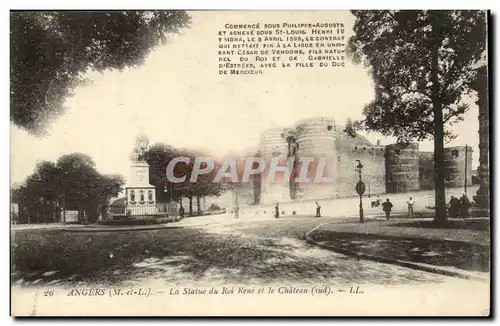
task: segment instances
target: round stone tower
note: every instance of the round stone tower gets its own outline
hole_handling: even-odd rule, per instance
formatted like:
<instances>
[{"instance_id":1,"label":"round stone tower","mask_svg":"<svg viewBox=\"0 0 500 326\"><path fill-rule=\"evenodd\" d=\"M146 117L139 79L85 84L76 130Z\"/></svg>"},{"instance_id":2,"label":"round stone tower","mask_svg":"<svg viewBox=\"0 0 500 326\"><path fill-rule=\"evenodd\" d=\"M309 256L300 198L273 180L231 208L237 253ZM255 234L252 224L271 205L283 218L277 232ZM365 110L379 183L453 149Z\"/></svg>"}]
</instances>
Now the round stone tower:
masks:
<instances>
[{"instance_id":1,"label":"round stone tower","mask_svg":"<svg viewBox=\"0 0 500 326\"><path fill-rule=\"evenodd\" d=\"M419 190L419 151L417 143L412 143L405 146L398 144L394 144L386 146L385 154L386 156L386 192L389 193L406 193L404 192Z\"/></svg>"},{"instance_id":2,"label":"round stone tower","mask_svg":"<svg viewBox=\"0 0 500 326\"><path fill-rule=\"evenodd\" d=\"M444 164L445 182L446 186L451 187L461 187L465 185L465 178L467 174L467 186L472 185L472 148L463 146L458 146L456 147L449 147L444 149Z\"/></svg>"},{"instance_id":3,"label":"round stone tower","mask_svg":"<svg viewBox=\"0 0 500 326\"><path fill-rule=\"evenodd\" d=\"M297 188L296 193L296 199L317 199L330 197L335 195L335 178L333 182L315 183L316 174L321 172L322 167L318 166L322 159L325 164L323 171L322 176L327 177L335 177L336 171L336 152L335 143L337 128L333 118L317 117L302 120L297 123L295 132L296 150L296 158L299 160L306 157L311 157L315 159L309 166L307 177L310 182L298 182L296 185ZM298 166L299 171L295 171L300 174L300 166Z\"/></svg>"},{"instance_id":4,"label":"round stone tower","mask_svg":"<svg viewBox=\"0 0 500 326\"><path fill-rule=\"evenodd\" d=\"M262 175L260 183L261 185L260 198L259 203L266 205L290 201L290 196L289 181L279 177L282 174L278 173L276 179L272 180L268 178L270 162L274 159L279 160L281 166L282 165L286 164L288 155L288 144L286 140L286 128L272 128L263 132L261 136L260 149L260 156L263 157L267 165L266 171Z\"/></svg>"}]
</instances>

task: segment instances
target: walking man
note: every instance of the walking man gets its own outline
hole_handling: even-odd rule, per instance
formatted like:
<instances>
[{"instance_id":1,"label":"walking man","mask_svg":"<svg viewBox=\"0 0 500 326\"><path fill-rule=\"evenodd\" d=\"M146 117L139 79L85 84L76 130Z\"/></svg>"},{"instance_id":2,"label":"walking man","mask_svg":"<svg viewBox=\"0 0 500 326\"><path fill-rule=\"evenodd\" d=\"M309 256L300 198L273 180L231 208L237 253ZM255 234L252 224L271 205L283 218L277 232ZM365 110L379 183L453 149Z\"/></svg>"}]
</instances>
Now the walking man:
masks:
<instances>
[{"instance_id":1,"label":"walking man","mask_svg":"<svg viewBox=\"0 0 500 326\"><path fill-rule=\"evenodd\" d=\"M275 207L275 218L279 218L279 213L280 215L279 210L279 203L277 203Z\"/></svg>"},{"instance_id":2,"label":"walking man","mask_svg":"<svg viewBox=\"0 0 500 326\"><path fill-rule=\"evenodd\" d=\"M408 218L412 218L413 216L413 211L414 201L411 196L410 198L409 196L409 200L407 201L408 209Z\"/></svg>"},{"instance_id":3,"label":"walking man","mask_svg":"<svg viewBox=\"0 0 500 326\"><path fill-rule=\"evenodd\" d=\"M316 204L316 217L321 217L321 207L317 201Z\"/></svg>"},{"instance_id":4,"label":"walking man","mask_svg":"<svg viewBox=\"0 0 500 326\"><path fill-rule=\"evenodd\" d=\"M390 218L390 214L393 206L389 199L387 199L386 202L382 203L383 211L385 212L386 218L388 221Z\"/></svg>"}]
</instances>

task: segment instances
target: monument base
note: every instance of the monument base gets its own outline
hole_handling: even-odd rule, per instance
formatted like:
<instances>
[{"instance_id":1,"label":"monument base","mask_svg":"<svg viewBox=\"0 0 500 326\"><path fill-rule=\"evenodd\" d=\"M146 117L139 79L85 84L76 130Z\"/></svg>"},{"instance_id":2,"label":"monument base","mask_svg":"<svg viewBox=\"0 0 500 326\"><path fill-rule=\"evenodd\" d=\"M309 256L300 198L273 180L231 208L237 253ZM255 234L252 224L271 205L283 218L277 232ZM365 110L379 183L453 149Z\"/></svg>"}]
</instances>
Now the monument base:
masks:
<instances>
[{"instance_id":1,"label":"monument base","mask_svg":"<svg viewBox=\"0 0 500 326\"><path fill-rule=\"evenodd\" d=\"M477 204L478 208L479 208L490 211L490 196L488 195L475 195L477 196L473 196L473 199L476 204Z\"/></svg>"}]
</instances>

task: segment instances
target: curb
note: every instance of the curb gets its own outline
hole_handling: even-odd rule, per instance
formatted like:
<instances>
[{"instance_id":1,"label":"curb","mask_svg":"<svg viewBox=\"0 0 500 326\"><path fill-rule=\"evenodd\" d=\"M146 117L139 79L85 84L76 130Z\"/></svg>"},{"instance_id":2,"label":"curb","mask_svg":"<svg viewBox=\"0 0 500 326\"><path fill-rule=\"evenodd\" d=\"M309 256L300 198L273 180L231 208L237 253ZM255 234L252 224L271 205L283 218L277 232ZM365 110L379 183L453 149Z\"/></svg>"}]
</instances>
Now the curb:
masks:
<instances>
[{"instance_id":1,"label":"curb","mask_svg":"<svg viewBox=\"0 0 500 326\"><path fill-rule=\"evenodd\" d=\"M345 255L357 257L357 258L370 260L383 263L391 264L422 271L447 276L469 280L486 281L491 281L485 278L448 270L428 264L416 263L388 258L380 256L354 251L320 243L316 241L312 238L311 234L323 225L319 225L308 232L305 235L306 242L324 249L340 253Z\"/></svg>"},{"instance_id":2,"label":"curb","mask_svg":"<svg viewBox=\"0 0 500 326\"><path fill-rule=\"evenodd\" d=\"M139 227L114 228L110 227L109 228L103 227L89 227L75 228L71 228L61 229L61 231L66 232L77 233L100 232L109 232L132 231L140 231L153 230L170 229L183 228L183 226L173 226L160 225L152 227L147 227L143 226Z\"/></svg>"}]
</instances>

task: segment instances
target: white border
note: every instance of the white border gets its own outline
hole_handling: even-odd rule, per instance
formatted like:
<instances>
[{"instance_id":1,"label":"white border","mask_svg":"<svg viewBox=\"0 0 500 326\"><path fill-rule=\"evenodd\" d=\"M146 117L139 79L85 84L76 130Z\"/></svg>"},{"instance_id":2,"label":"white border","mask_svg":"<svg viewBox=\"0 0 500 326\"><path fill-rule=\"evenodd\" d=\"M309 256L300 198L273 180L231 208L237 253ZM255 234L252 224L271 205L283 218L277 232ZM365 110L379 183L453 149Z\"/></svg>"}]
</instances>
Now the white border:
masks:
<instances>
[{"instance_id":1,"label":"white border","mask_svg":"<svg viewBox=\"0 0 500 326\"><path fill-rule=\"evenodd\" d=\"M477 0L473 1L457 0L449 2L430 0L421 0L417 2L387 1L346 1L334 3L316 0L298 1L288 1L252 0L233 2L220 0L216 1L193 0L175 1L151 1L145 0L137 1L123 0L119 1L87 0L83 1L47 0L43 2L35 1L11 1L2 2L1 6L6 8L2 12L1 22L3 31L0 35L5 50L9 48L9 14L8 9L43 9L47 10L56 9L158 9L226 9L241 10L245 9L290 10L324 10L373 9L385 9L389 8L408 9L422 8L431 9L492 9L494 13L498 13L498 1ZM4 76L2 88L2 102L6 107L1 111L3 123L0 128L1 135L0 140L2 153L9 153L10 144L9 137L9 114L7 109L9 105L9 83L8 79L9 69L9 58L8 51L2 62L2 75ZM9 232L10 223L7 211L10 207L9 202L10 185L9 178L10 171L9 162L9 155L4 155L1 162L2 180L6 181L1 190L0 205L3 212L2 219L2 229L4 242L10 241ZM4 274L2 278L2 297L3 317L9 313L5 313L9 306L9 289L10 267L5 266L2 270ZM2 248L2 261L9 265L9 244L5 243ZM494 152L498 153L500 144L496 142ZM499 114L496 113L495 125L499 124ZM498 29L493 41L498 44ZM490 74L496 79L497 69ZM498 202L500 195L496 194L494 201ZM13 318L1 322L13 323ZM433 322L421 320L417 322L438 323L438 321ZM93 320L92 324L99 324L104 323ZM265 325L270 322L256 321ZM495 234L499 223L496 222ZM500 163L496 163L494 168L496 169ZM171 319L168 323L175 323ZM498 112L496 106L493 110ZM494 257L498 265L498 260ZM143 322L133 322L138 324ZM377 321L381 323L385 321Z\"/></svg>"}]
</instances>

